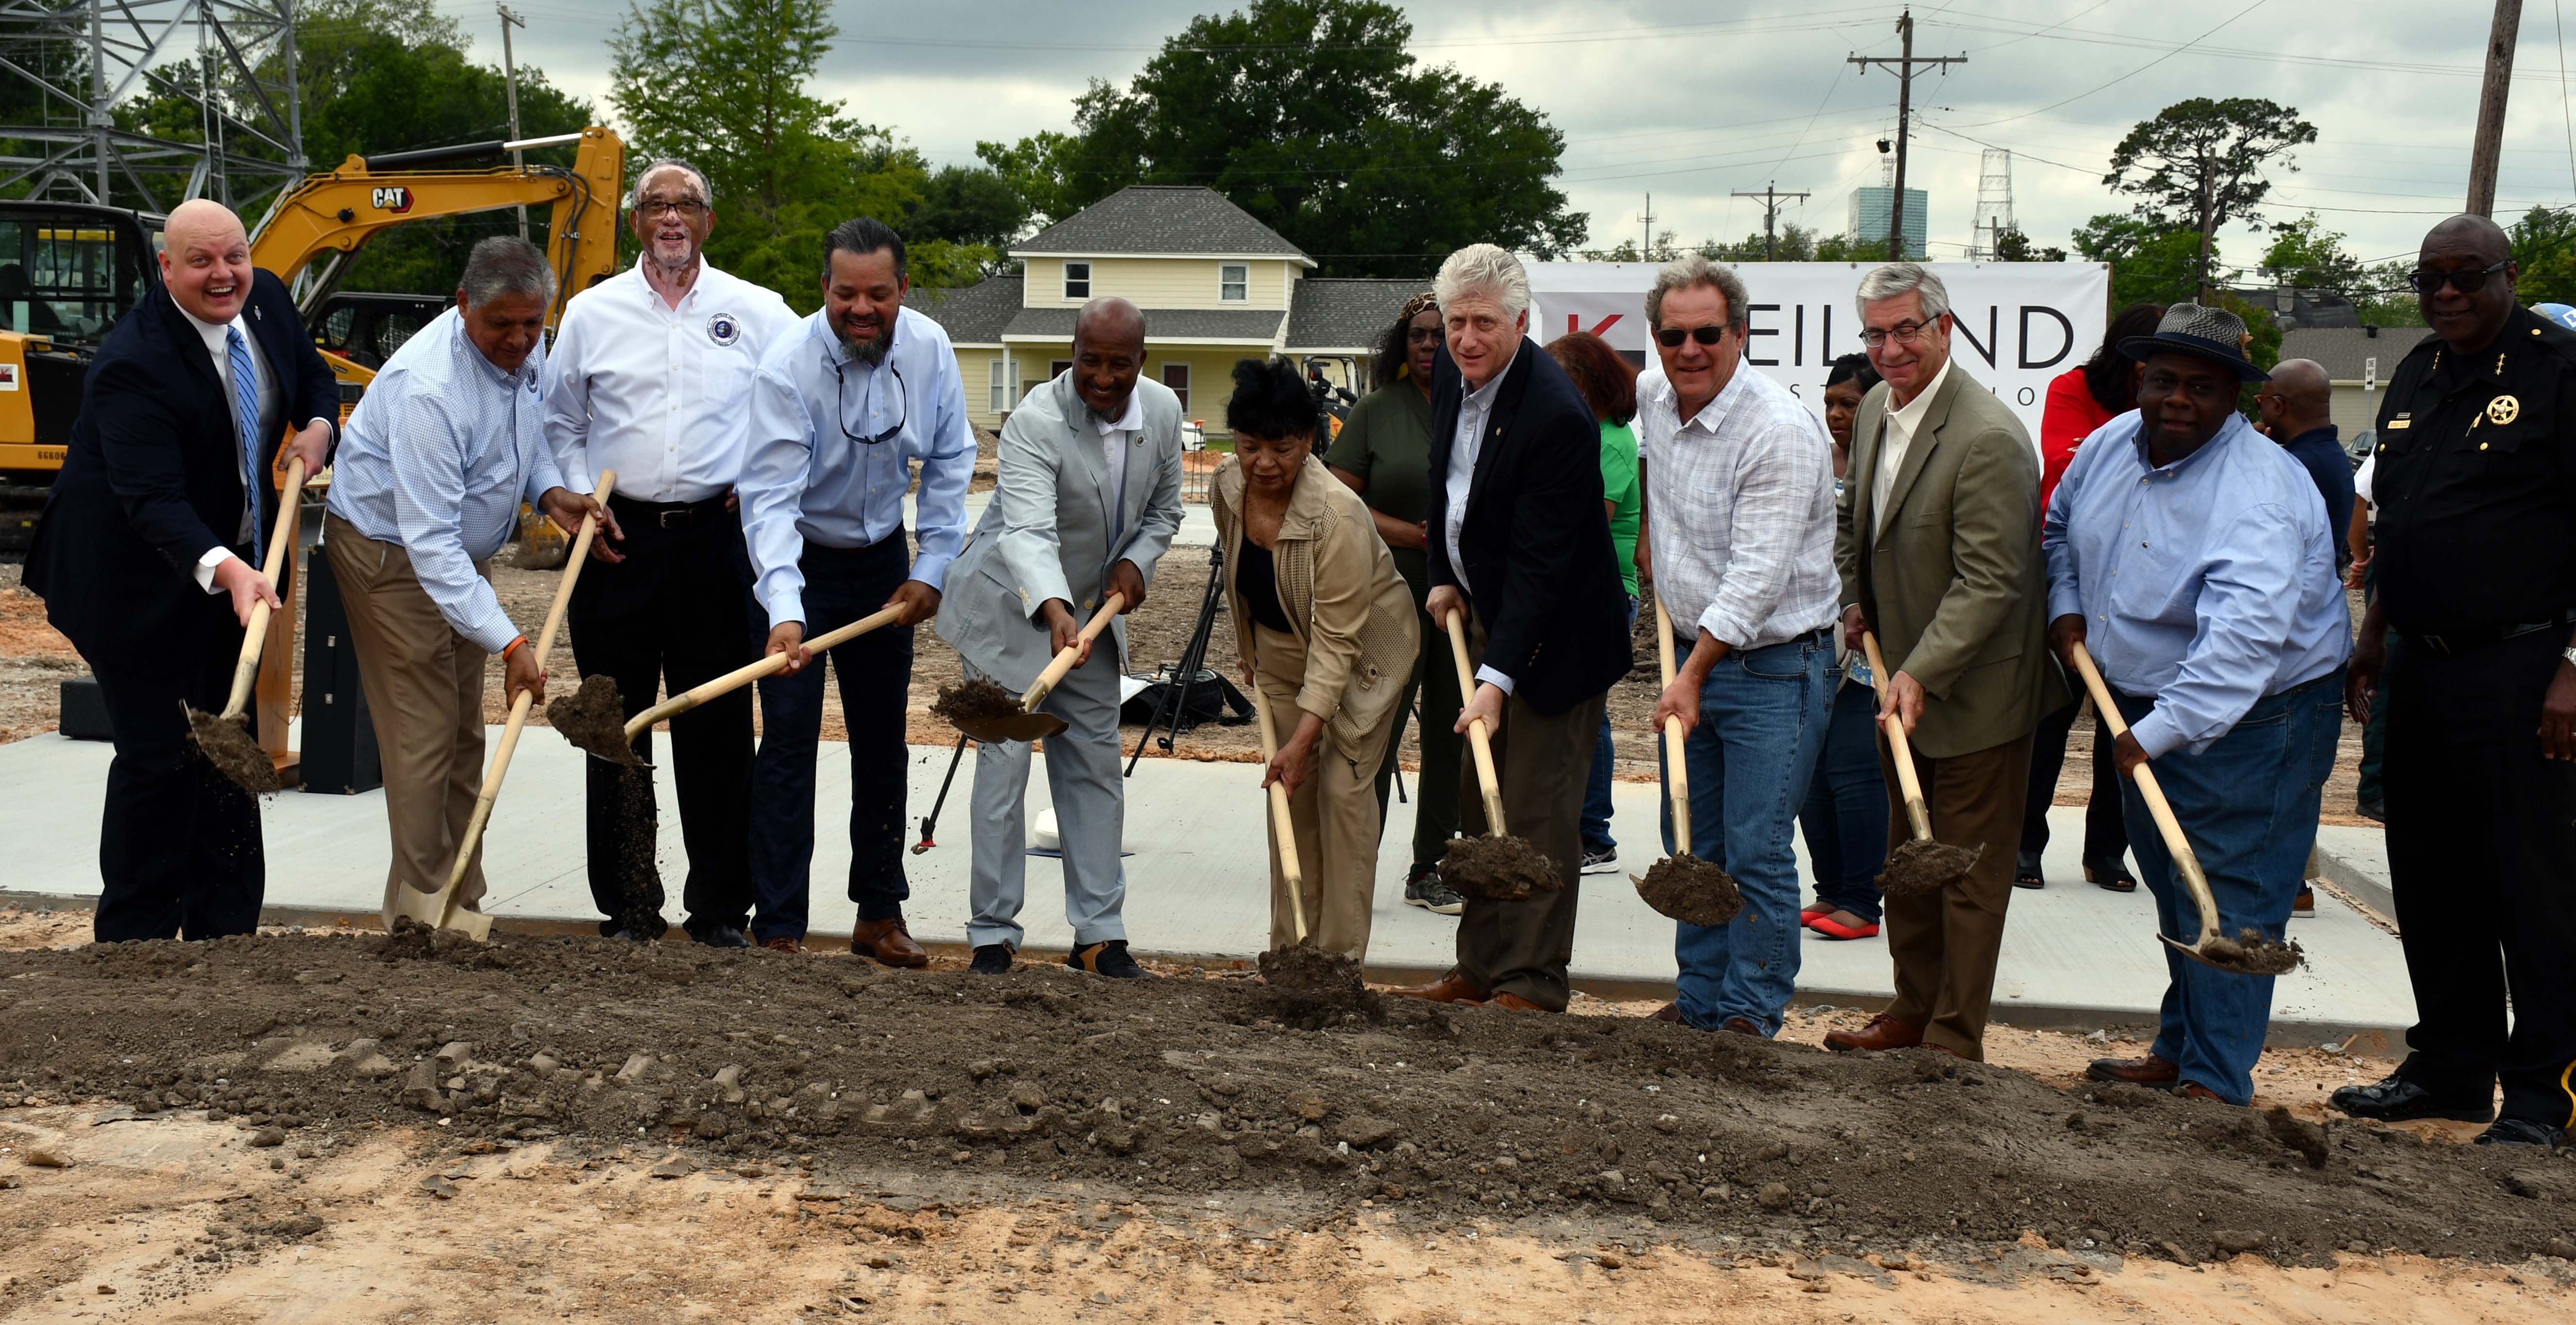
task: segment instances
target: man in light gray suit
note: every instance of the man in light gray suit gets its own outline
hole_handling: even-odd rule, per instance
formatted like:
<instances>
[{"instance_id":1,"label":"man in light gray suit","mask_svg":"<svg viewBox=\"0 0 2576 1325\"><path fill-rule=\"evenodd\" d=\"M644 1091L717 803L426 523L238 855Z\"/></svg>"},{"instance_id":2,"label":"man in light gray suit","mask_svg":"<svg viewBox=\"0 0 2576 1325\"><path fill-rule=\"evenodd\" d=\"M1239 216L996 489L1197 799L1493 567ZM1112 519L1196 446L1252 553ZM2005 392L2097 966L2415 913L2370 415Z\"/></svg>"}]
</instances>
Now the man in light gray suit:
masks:
<instances>
[{"instance_id":1,"label":"man in light gray suit","mask_svg":"<svg viewBox=\"0 0 2576 1325\"><path fill-rule=\"evenodd\" d=\"M1122 615L1142 604L1155 565L1181 524L1179 402L1171 389L1141 378L1145 355L1145 316L1126 300L1104 296L1085 305L1076 319L1072 368L1024 398L1001 432L995 496L950 569L935 630L957 650L969 673L1023 692L1112 592L1123 596ZM1113 626L1114 650L1097 653L1084 643L1077 665L1039 706L1069 725L1047 741L1047 770L1060 834L1068 920L1075 934L1067 966L1118 979L1148 975L1128 953L1123 920L1123 784L1117 764L1123 622ZM968 933L978 974L1007 973L1024 933L1016 918L1025 897L1025 799L1031 744L999 741L979 744L973 794L971 916Z\"/></svg>"}]
</instances>

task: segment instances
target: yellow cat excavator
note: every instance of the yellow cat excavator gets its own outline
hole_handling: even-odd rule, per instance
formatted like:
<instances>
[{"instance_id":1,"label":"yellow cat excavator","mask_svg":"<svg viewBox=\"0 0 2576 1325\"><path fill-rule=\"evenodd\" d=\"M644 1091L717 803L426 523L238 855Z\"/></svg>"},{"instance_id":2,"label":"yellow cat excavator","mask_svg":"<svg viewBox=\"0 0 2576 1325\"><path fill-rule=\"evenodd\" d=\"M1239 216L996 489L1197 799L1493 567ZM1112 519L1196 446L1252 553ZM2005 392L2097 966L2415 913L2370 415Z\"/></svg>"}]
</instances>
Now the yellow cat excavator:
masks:
<instances>
[{"instance_id":1,"label":"yellow cat excavator","mask_svg":"<svg viewBox=\"0 0 2576 1325\"><path fill-rule=\"evenodd\" d=\"M253 263L286 281L339 384L343 420L391 351L451 301L435 297L342 293L336 287L353 254L390 226L521 205L550 208L547 253L559 286L546 326L558 324L565 300L615 273L625 146L615 132L594 126L573 134L518 141L492 141L345 159L338 169L310 176L276 203L251 237ZM65 453L90 361L118 317L157 288L160 216L104 206L34 200L0 200L0 556L22 556ZM272 615L258 686L261 742L284 774L294 763L287 730L296 614L292 571L279 587L288 607ZM434 168L558 145L576 147L572 167Z\"/></svg>"}]
</instances>

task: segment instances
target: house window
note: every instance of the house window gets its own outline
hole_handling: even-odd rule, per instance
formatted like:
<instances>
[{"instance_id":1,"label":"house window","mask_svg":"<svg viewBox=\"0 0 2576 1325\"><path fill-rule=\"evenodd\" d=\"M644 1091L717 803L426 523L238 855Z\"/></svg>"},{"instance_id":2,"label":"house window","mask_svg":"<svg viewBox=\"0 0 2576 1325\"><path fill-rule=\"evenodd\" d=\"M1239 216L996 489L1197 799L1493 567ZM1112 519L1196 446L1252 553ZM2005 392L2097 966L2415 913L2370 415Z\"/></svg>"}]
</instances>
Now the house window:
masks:
<instances>
[{"instance_id":1,"label":"house window","mask_svg":"<svg viewBox=\"0 0 2576 1325\"><path fill-rule=\"evenodd\" d=\"M1071 360L1051 360L1048 371L1050 380L1060 377L1072 367Z\"/></svg>"},{"instance_id":2,"label":"house window","mask_svg":"<svg viewBox=\"0 0 2576 1325\"><path fill-rule=\"evenodd\" d=\"M1220 265L1220 302L1248 302L1248 264L1229 263Z\"/></svg>"},{"instance_id":3,"label":"house window","mask_svg":"<svg viewBox=\"0 0 2576 1325\"><path fill-rule=\"evenodd\" d=\"M1175 393L1181 413L1186 416L1190 409L1190 365L1183 363L1168 363L1163 366L1162 375L1163 383Z\"/></svg>"},{"instance_id":4,"label":"house window","mask_svg":"<svg viewBox=\"0 0 2576 1325\"><path fill-rule=\"evenodd\" d=\"M1064 298L1068 300L1088 300L1091 296L1091 263L1084 261L1069 261L1064 264Z\"/></svg>"},{"instance_id":5,"label":"house window","mask_svg":"<svg viewBox=\"0 0 2576 1325\"><path fill-rule=\"evenodd\" d=\"M1009 409L1007 363L1002 357L988 361L988 412L999 414Z\"/></svg>"}]
</instances>

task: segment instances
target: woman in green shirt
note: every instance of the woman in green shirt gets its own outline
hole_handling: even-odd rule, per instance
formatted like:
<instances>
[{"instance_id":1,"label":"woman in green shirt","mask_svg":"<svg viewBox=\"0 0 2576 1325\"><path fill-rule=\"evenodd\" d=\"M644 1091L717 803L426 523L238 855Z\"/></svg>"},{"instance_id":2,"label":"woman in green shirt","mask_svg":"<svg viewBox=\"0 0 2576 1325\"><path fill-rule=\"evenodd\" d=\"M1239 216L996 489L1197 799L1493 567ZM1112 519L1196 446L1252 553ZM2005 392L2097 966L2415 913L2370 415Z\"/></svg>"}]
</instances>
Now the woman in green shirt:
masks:
<instances>
[{"instance_id":1,"label":"woman in green shirt","mask_svg":"<svg viewBox=\"0 0 2576 1325\"><path fill-rule=\"evenodd\" d=\"M1355 406L1324 458L1333 473L1362 498L1413 597L1423 641L1447 638L1422 609L1428 590L1425 546L1431 489L1431 379L1443 332L1440 315L1429 291L1411 297L1382 339L1372 365L1373 391ZM1403 901L1446 915L1461 914L1464 899L1441 881L1436 868L1457 825L1462 740L1453 730L1461 702L1455 670L1445 664L1447 651L1424 648L1407 682L1398 712L1412 708L1419 694L1421 767L1415 794L1416 824ZM1374 777L1383 828L1389 782L1399 763L1401 721Z\"/></svg>"},{"instance_id":2,"label":"woman in green shirt","mask_svg":"<svg viewBox=\"0 0 2576 1325\"><path fill-rule=\"evenodd\" d=\"M1637 438L1629 425L1636 412L1636 369L1595 333L1573 332L1548 342L1548 353L1567 371L1600 422L1600 465L1614 551L1628 598L1628 622L1632 633L1639 605L1639 579L1635 561L1642 509ZM1616 843L1609 830L1615 752L1609 720L1605 713L1598 737L1580 827L1583 850L1582 873L1610 873L1617 869Z\"/></svg>"}]
</instances>

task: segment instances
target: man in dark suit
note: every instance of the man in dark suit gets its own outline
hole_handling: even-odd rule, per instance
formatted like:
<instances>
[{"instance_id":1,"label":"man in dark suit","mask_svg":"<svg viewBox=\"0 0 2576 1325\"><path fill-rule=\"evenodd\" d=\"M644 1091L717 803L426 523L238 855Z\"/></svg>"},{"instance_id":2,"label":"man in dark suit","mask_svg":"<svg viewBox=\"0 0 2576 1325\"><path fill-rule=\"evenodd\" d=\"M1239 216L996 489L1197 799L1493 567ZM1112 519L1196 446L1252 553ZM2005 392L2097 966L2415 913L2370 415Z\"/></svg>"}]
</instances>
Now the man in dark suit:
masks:
<instances>
[{"instance_id":1,"label":"man in dark suit","mask_svg":"<svg viewBox=\"0 0 2576 1325\"><path fill-rule=\"evenodd\" d=\"M280 280L254 268L241 221L218 203L184 202L165 222L160 283L117 323L92 362L62 470L38 526L23 582L48 603L48 620L74 644L97 678L115 731L99 854L104 887L94 925L99 942L174 937L206 939L255 930L265 881L258 807L192 748L182 706L221 711L252 605L280 600L257 562L282 499L274 473L296 454L318 472L336 440L337 388ZM276 441L290 425L296 437L271 460Z\"/></svg>"},{"instance_id":2,"label":"man in dark suit","mask_svg":"<svg viewBox=\"0 0 2576 1325\"><path fill-rule=\"evenodd\" d=\"M1596 416L1563 370L1528 337L1529 293L1525 270L1508 251L1480 243L1451 254L1434 280L1446 337L1434 375L1428 614L1444 631L1452 615L1465 615L1477 684L1456 725L1462 734L1479 720L1489 729L1507 828L1557 864L1564 887L1521 901L1468 900L1457 937L1457 966L1441 979L1407 993L1441 1002L1489 1002L1514 1009L1560 1011L1566 1006L1581 857L1580 812L1608 688L1630 668L1625 595L1606 519ZM1488 831L1472 762L1462 778L1462 832Z\"/></svg>"}]
</instances>

